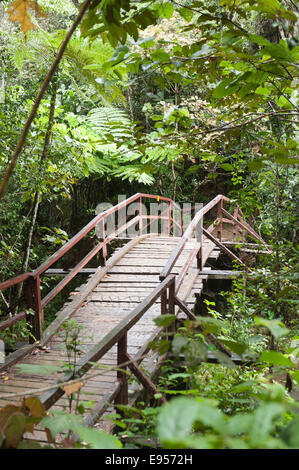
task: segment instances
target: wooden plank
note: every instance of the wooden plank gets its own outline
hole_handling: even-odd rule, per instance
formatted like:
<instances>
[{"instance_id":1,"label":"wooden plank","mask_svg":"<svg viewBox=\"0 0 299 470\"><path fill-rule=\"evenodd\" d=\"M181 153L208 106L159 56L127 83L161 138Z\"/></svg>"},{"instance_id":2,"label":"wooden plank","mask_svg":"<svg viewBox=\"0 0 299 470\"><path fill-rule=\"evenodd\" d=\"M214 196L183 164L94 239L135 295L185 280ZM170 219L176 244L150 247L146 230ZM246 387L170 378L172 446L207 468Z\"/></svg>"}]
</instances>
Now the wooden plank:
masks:
<instances>
[{"instance_id":1,"label":"wooden plank","mask_svg":"<svg viewBox=\"0 0 299 470\"><path fill-rule=\"evenodd\" d=\"M162 259L153 259L138 257L140 258L133 259L129 259L123 258L117 265L117 267L133 267L131 268L140 267L141 264L144 269L148 267L153 267L163 268L165 264ZM181 260L177 260L175 267L183 267L185 263Z\"/></svg>"},{"instance_id":2,"label":"wooden plank","mask_svg":"<svg viewBox=\"0 0 299 470\"><path fill-rule=\"evenodd\" d=\"M179 298L186 299L189 295L196 279L198 275L199 271L200 270L195 269L195 270L191 272L189 276L186 276L184 283L181 286L176 293L176 294L181 297Z\"/></svg>"},{"instance_id":3,"label":"wooden plank","mask_svg":"<svg viewBox=\"0 0 299 470\"><path fill-rule=\"evenodd\" d=\"M25 356L30 353L36 348L36 344L31 344L33 345L28 345L24 346L10 354L5 359L5 363L0 366L0 372L1 372L9 368L18 362Z\"/></svg>"},{"instance_id":4,"label":"wooden plank","mask_svg":"<svg viewBox=\"0 0 299 470\"><path fill-rule=\"evenodd\" d=\"M95 346L80 360L78 365L75 370L80 373L85 372L91 368L91 363L99 360L112 346L116 344L123 335L125 331L129 331L131 328L144 314L154 303L160 296L162 291L172 283L174 282L174 276L168 276L155 290L115 327ZM54 391L44 394L40 399L47 409L63 395L64 391L59 388ZM73 374L66 374L62 380L70 380L73 376Z\"/></svg>"},{"instance_id":5,"label":"wooden plank","mask_svg":"<svg viewBox=\"0 0 299 470\"><path fill-rule=\"evenodd\" d=\"M2 321L0 324L0 331L1 331L13 325L21 320L26 317L26 312L22 312L18 314L11 317L6 320Z\"/></svg>"},{"instance_id":6,"label":"wooden plank","mask_svg":"<svg viewBox=\"0 0 299 470\"><path fill-rule=\"evenodd\" d=\"M246 271L241 271L221 270L213 270L213 269L208 271L204 269L202 270L204 271L200 271L199 275L205 275L214 279L230 279L234 277L239 277L247 274Z\"/></svg>"},{"instance_id":7,"label":"wooden plank","mask_svg":"<svg viewBox=\"0 0 299 470\"><path fill-rule=\"evenodd\" d=\"M113 274L115 273L118 274L147 274L147 273L151 274L155 274L159 275L161 271L162 270L158 268L160 267L144 267L142 266L138 267L134 267L134 269L130 266L119 266L117 265L112 268L110 272ZM178 274L178 269L175 267L173 267L173 272Z\"/></svg>"},{"instance_id":8,"label":"wooden plank","mask_svg":"<svg viewBox=\"0 0 299 470\"><path fill-rule=\"evenodd\" d=\"M63 275L67 275L70 271L71 270L66 270L59 268L50 268L43 274L46 276ZM81 268L79 272L76 274L81 275L91 275L95 273L98 269L99 268Z\"/></svg>"},{"instance_id":9,"label":"wooden plank","mask_svg":"<svg viewBox=\"0 0 299 470\"><path fill-rule=\"evenodd\" d=\"M42 339L40 343L44 347L48 342L54 335L65 321L71 317L81 306L95 286L96 286L107 273L119 260L128 251L134 246L140 242L145 236L140 236L142 237L137 237L124 246L122 250L117 255L113 255L107 263L107 265L98 269L98 270L91 278L85 286L84 290L75 296L74 300L59 312L57 319L44 331Z\"/></svg>"}]
</instances>

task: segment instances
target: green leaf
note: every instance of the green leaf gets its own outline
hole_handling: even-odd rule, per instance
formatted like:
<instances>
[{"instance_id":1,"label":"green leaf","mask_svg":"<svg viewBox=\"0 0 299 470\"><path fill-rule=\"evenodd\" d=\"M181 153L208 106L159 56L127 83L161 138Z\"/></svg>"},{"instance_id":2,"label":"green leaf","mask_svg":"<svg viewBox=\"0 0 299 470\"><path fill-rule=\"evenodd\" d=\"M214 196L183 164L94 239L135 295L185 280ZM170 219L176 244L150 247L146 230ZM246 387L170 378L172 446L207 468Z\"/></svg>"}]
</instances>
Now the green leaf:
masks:
<instances>
[{"instance_id":1,"label":"green leaf","mask_svg":"<svg viewBox=\"0 0 299 470\"><path fill-rule=\"evenodd\" d=\"M162 408L162 410L158 417L157 426L157 432L160 439L164 442L173 439L179 439L187 437L190 432L198 410L198 404L195 400L183 397L179 398L176 398Z\"/></svg>"},{"instance_id":2,"label":"green leaf","mask_svg":"<svg viewBox=\"0 0 299 470\"><path fill-rule=\"evenodd\" d=\"M296 382L299 387L299 371L294 371L296 372L293 372L292 376L293 378Z\"/></svg>"},{"instance_id":3,"label":"green leaf","mask_svg":"<svg viewBox=\"0 0 299 470\"><path fill-rule=\"evenodd\" d=\"M264 362L268 362L272 364L289 367L295 367L295 364L287 357L281 353L276 351L265 351L259 356L259 361Z\"/></svg>"},{"instance_id":4,"label":"green leaf","mask_svg":"<svg viewBox=\"0 0 299 470\"><path fill-rule=\"evenodd\" d=\"M227 346L230 350L234 352L240 356L248 349L248 346L244 343L238 342L234 340L226 339L226 338L221 336L217 338L220 342Z\"/></svg>"},{"instance_id":5,"label":"green leaf","mask_svg":"<svg viewBox=\"0 0 299 470\"><path fill-rule=\"evenodd\" d=\"M293 150L297 148L297 144L296 140L289 138L286 143L286 148L290 150Z\"/></svg>"},{"instance_id":6,"label":"green leaf","mask_svg":"<svg viewBox=\"0 0 299 470\"><path fill-rule=\"evenodd\" d=\"M150 36L152 37L139 38L137 44L143 48L144 49L146 49L154 46L155 44L155 36Z\"/></svg>"},{"instance_id":7,"label":"green leaf","mask_svg":"<svg viewBox=\"0 0 299 470\"><path fill-rule=\"evenodd\" d=\"M168 2L164 2L160 5L158 10L160 15L168 20L172 17L174 10L172 3Z\"/></svg>"},{"instance_id":8,"label":"green leaf","mask_svg":"<svg viewBox=\"0 0 299 470\"><path fill-rule=\"evenodd\" d=\"M283 413L284 409L283 405L278 403L266 403L259 406L252 416L252 424L248 436L253 444L262 445L263 441L269 436L270 432L274 429L275 425L275 419L280 417Z\"/></svg>"},{"instance_id":9,"label":"green leaf","mask_svg":"<svg viewBox=\"0 0 299 470\"><path fill-rule=\"evenodd\" d=\"M20 412L16 412L10 416L7 424L5 430L6 446L16 448L21 440L26 427L26 416Z\"/></svg>"},{"instance_id":10,"label":"green leaf","mask_svg":"<svg viewBox=\"0 0 299 470\"><path fill-rule=\"evenodd\" d=\"M236 366L234 362L225 354L219 351L213 351L213 354L220 363L228 368L232 369L236 368Z\"/></svg>"},{"instance_id":11,"label":"green leaf","mask_svg":"<svg viewBox=\"0 0 299 470\"><path fill-rule=\"evenodd\" d=\"M192 54L190 58L192 60L198 58L202 56L205 56L212 52L213 48L206 44L204 44L201 49Z\"/></svg>"},{"instance_id":12,"label":"green leaf","mask_svg":"<svg viewBox=\"0 0 299 470\"><path fill-rule=\"evenodd\" d=\"M22 440L17 447L17 449L41 449L42 447L38 441L32 440Z\"/></svg>"},{"instance_id":13,"label":"green leaf","mask_svg":"<svg viewBox=\"0 0 299 470\"><path fill-rule=\"evenodd\" d=\"M281 437L288 445L289 446L298 449L299 447L299 418L294 418L282 432Z\"/></svg>"},{"instance_id":14,"label":"green leaf","mask_svg":"<svg viewBox=\"0 0 299 470\"><path fill-rule=\"evenodd\" d=\"M275 162L284 165L297 165L299 164L299 160L298 158L284 157L279 157L279 156L275 158Z\"/></svg>"},{"instance_id":15,"label":"green leaf","mask_svg":"<svg viewBox=\"0 0 299 470\"><path fill-rule=\"evenodd\" d=\"M157 420L157 432L158 436L166 448L176 448L179 442L190 438L192 427L195 422L200 422L205 426L210 427L220 432L224 429L225 423L225 419L221 412L207 400L200 401L185 397L174 398L174 399L162 408Z\"/></svg>"},{"instance_id":16,"label":"green leaf","mask_svg":"<svg viewBox=\"0 0 299 470\"><path fill-rule=\"evenodd\" d=\"M293 109L294 107L284 96L280 96L276 101L278 105L279 106L283 108L289 109Z\"/></svg>"},{"instance_id":17,"label":"green leaf","mask_svg":"<svg viewBox=\"0 0 299 470\"><path fill-rule=\"evenodd\" d=\"M164 314L166 315L162 315L154 319L154 323L155 322L157 326L166 327L171 326L169 325L173 324L176 319L176 316L174 315Z\"/></svg>"},{"instance_id":18,"label":"green leaf","mask_svg":"<svg viewBox=\"0 0 299 470\"><path fill-rule=\"evenodd\" d=\"M31 364L19 364L15 366L19 369L20 372L28 374L35 374L39 375L48 374L52 374L56 372L61 372L62 370L62 366L47 365Z\"/></svg>"},{"instance_id":19,"label":"green leaf","mask_svg":"<svg viewBox=\"0 0 299 470\"><path fill-rule=\"evenodd\" d=\"M268 46L266 45L271 45L271 42L266 39L265 37L258 35L253 34L249 34L249 38L252 42L257 43L257 44L262 46L263 45Z\"/></svg>"},{"instance_id":20,"label":"green leaf","mask_svg":"<svg viewBox=\"0 0 299 470\"><path fill-rule=\"evenodd\" d=\"M173 340L172 343L172 350L175 355L177 355L181 353L183 349L188 343L189 341L187 337L176 335Z\"/></svg>"},{"instance_id":21,"label":"green leaf","mask_svg":"<svg viewBox=\"0 0 299 470\"><path fill-rule=\"evenodd\" d=\"M226 171L233 171L234 169L232 165L228 163L223 163L225 164L221 164L220 167Z\"/></svg>"},{"instance_id":22,"label":"green leaf","mask_svg":"<svg viewBox=\"0 0 299 470\"><path fill-rule=\"evenodd\" d=\"M220 99L224 97L232 94L239 89L240 85L239 83L235 84L232 83L232 79L230 78L226 78L228 79L225 79L217 86L212 95L215 98Z\"/></svg>"},{"instance_id":23,"label":"green leaf","mask_svg":"<svg viewBox=\"0 0 299 470\"><path fill-rule=\"evenodd\" d=\"M62 432L71 431L75 433L79 430L82 425L82 420L81 416L71 414L64 411L56 410L54 411L52 416L48 416L43 419L39 425L43 428L48 428L51 432L52 436L55 438L56 435Z\"/></svg>"},{"instance_id":24,"label":"green leaf","mask_svg":"<svg viewBox=\"0 0 299 470\"><path fill-rule=\"evenodd\" d=\"M205 328L205 332L216 333L224 326L223 321L220 320L216 318L210 317L204 317L196 316L195 327L197 324L202 326Z\"/></svg>"},{"instance_id":25,"label":"green leaf","mask_svg":"<svg viewBox=\"0 0 299 470\"><path fill-rule=\"evenodd\" d=\"M160 50L155 50L155 51L151 53L151 56L154 61L158 61L169 62L170 59L169 54L162 49L158 49Z\"/></svg>"},{"instance_id":26,"label":"green leaf","mask_svg":"<svg viewBox=\"0 0 299 470\"><path fill-rule=\"evenodd\" d=\"M275 44L270 44L272 45L267 45L262 51L262 53L266 52L268 54L272 57L278 60L285 60L293 62L293 59L289 52L283 47L281 45Z\"/></svg>"},{"instance_id":27,"label":"green leaf","mask_svg":"<svg viewBox=\"0 0 299 470\"><path fill-rule=\"evenodd\" d=\"M193 17L193 13L191 9L184 8L180 8L179 10L179 14L188 22L190 22L191 21Z\"/></svg>"},{"instance_id":28,"label":"green leaf","mask_svg":"<svg viewBox=\"0 0 299 470\"><path fill-rule=\"evenodd\" d=\"M271 94L271 90L270 90L267 88L266 88L259 86L255 91L255 93L261 95L265 96L269 96Z\"/></svg>"},{"instance_id":29,"label":"green leaf","mask_svg":"<svg viewBox=\"0 0 299 470\"><path fill-rule=\"evenodd\" d=\"M237 435L238 434L247 433L249 429L252 424L253 419L252 415L244 414L239 414L241 415L236 415L230 418L226 426L226 430L227 434Z\"/></svg>"},{"instance_id":30,"label":"green leaf","mask_svg":"<svg viewBox=\"0 0 299 470\"><path fill-rule=\"evenodd\" d=\"M200 422L206 426L212 428L220 433L224 431L225 429L226 418L216 407L216 406L212 404L207 400L204 400L198 403L198 409L196 417L196 421Z\"/></svg>"},{"instance_id":31,"label":"green leaf","mask_svg":"<svg viewBox=\"0 0 299 470\"><path fill-rule=\"evenodd\" d=\"M83 426L78 426L76 433L82 441L87 443L90 448L95 449L118 449L122 448L121 442L115 437L105 432Z\"/></svg>"},{"instance_id":32,"label":"green leaf","mask_svg":"<svg viewBox=\"0 0 299 470\"><path fill-rule=\"evenodd\" d=\"M269 329L274 338L277 339L288 334L289 331L281 321L277 320L269 320L259 317L255 317L254 320L256 325L259 325L264 326Z\"/></svg>"},{"instance_id":33,"label":"green leaf","mask_svg":"<svg viewBox=\"0 0 299 470\"><path fill-rule=\"evenodd\" d=\"M186 175L189 174L193 173L197 173L201 167L200 165L193 165L187 169L185 173Z\"/></svg>"},{"instance_id":34,"label":"green leaf","mask_svg":"<svg viewBox=\"0 0 299 470\"><path fill-rule=\"evenodd\" d=\"M253 385L254 387L255 383L256 382L248 380L250 381L243 382L237 385L232 387L231 390L233 393L237 393L250 392L253 390Z\"/></svg>"},{"instance_id":35,"label":"green leaf","mask_svg":"<svg viewBox=\"0 0 299 470\"><path fill-rule=\"evenodd\" d=\"M255 171L261 169L264 165L263 159L254 159L248 163L248 170L251 171Z\"/></svg>"}]
</instances>

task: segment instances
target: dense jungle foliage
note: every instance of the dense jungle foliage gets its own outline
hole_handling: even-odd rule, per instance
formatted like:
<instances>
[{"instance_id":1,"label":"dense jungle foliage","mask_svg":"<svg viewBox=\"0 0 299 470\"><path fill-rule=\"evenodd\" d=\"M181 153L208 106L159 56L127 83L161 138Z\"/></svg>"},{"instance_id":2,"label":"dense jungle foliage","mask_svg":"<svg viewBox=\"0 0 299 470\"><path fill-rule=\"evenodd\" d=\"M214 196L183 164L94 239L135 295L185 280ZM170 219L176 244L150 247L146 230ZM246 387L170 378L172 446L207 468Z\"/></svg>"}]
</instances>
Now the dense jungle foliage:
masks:
<instances>
[{"instance_id":1,"label":"dense jungle foliage","mask_svg":"<svg viewBox=\"0 0 299 470\"><path fill-rule=\"evenodd\" d=\"M69 412L46 413L36 396L27 397L22 405L0 410L0 448L39 448L39 442L22 439L25 431L32 432L35 423L48 430L49 443L43 447L122 449L158 448L175 449L299 449L299 324L296 293L297 270L298 159L299 7L293 0L84 0L1 0L0 9L0 282L36 268L84 226L94 215L99 202L117 203L119 195L131 196L137 192L163 195L181 203L206 203L218 194L224 194L238 204L254 229L273 249L272 254L253 256L245 261L255 273L249 280L235 279L231 288L203 297L198 322L182 321L171 342L163 339L152 345L162 354L168 351L154 399L141 398L134 408L120 406L109 419L115 423L114 435L83 426L84 404L80 399L78 385L65 391L70 398ZM11 350L30 339L30 329L24 320L0 332L0 337ZM237 366L207 342L207 333L213 333L232 351L249 359L259 358L254 366ZM22 299L21 289L0 290L0 322L19 311L17 305ZM65 328L70 354L78 352L78 327L70 322ZM67 288L46 309L45 325L50 323L68 295ZM219 364L200 362L210 350L219 355ZM42 288L46 293L57 279L45 278ZM170 326L174 318L156 319L158 326ZM161 404L161 395L167 396L168 404ZM76 288L75 280L68 290Z\"/></svg>"}]
</instances>

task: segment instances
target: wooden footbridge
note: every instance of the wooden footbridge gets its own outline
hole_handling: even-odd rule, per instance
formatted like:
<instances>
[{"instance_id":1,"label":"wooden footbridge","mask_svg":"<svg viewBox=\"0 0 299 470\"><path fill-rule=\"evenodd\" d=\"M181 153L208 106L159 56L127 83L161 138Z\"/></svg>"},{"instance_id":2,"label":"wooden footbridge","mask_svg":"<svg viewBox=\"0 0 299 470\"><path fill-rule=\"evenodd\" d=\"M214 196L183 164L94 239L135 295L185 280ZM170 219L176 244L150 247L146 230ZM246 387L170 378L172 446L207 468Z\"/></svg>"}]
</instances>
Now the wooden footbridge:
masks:
<instances>
[{"instance_id":1,"label":"wooden footbridge","mask_svg":"<svg viewBox=\"0 0 299 470\"><path fill-rule=\"evenodd\" d=\"M259 235L243 220L241 212L237 205L232 214L224 208L224 204L230 205L229 199L220 194L195 213L190 223L185 228L183 211L175 202L168 198L139 193L96 216L92 221L33 272L23 274L0 284L0 290L13 289L19 284L23 284L23 296L24 310L0 323L1 331L26 318L36 341L25 345L7 356L0 367L0 407L20 401L25 393L39 396L47 409L51 407L59 409L68 407L69 401L63 388L58 384L68 382L79 376L81 381L80 400L93 401L86 413L86 424L91 425L113 404L126 404L134 400L136 385L130 383L126 370L130 371L140 385L151 394L155 393L154 377L160 366L159 356L150 347L151 342L161 334L162 328L157 326L153 320L160 315L169 314L183 315L195 320L193 311L195 296L199 294L209 274L207 260L217 259L221 251L243 264L241 260L228 248L228 244L249 237L268 248ZM44 329L44 309L76 275L88 275L87 282L75 290L48 327ZM68 318L80 325L79 337L81 354L74 352L71 359L66 344L67 331L63 326ZM27 364L56 366L61 364L61 372L49 374L25 373L16 366ZM42 297L43 288L42 277L53 275L63 277L56 286ZM71 260L73 268L55 268L63 256L69 255L71 249L75 249L77 253ZM104 266L85 268L92 258L97 259L101 253ZM107 247L120 240L124 245L117 248L107 260ZM211 333L208 338L224 352L231 356L230 352ZM148 209L150 203L159 204L160 211L150 216ZM44 431L39 431L37 438L42 441L47 441ZM109 221L117 219L117 223L109 232ZM73 369L66 371L65 367L71 360Z\"/></svg>"}]
</instances>

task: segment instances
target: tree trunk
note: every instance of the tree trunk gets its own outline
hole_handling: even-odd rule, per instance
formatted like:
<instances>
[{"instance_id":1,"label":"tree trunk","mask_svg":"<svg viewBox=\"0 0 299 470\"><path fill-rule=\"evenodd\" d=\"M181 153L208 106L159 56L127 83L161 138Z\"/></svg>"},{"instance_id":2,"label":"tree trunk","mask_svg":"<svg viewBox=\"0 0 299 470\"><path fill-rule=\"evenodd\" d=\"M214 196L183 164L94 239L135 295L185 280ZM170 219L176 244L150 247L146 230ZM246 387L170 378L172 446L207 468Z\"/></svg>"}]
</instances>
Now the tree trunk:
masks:
<instances>
[{"instance_id":1,"label":"tree trunk","mask_svg":"<svg viewBox=\"0 0 299 470\"><path fill-rule=\"evenodd\" d=\"M40 200L40 192L36 191L34 196L34 200L33 204L31 221L27 238L26 246L25 247L22 265L22 273L25 273L28 269L28 265L30 256L33 234L37 216ZM55 112L57 89L57 79L53 84L53 89L50 106L49 116L47 129L45 137L43 151L40 160L39 165L40 169L47 156L50 145ZM16 297L16 303L20 300L22 292L23 287L23 283L18 285Z\"/></svg>"}]
</instances>

